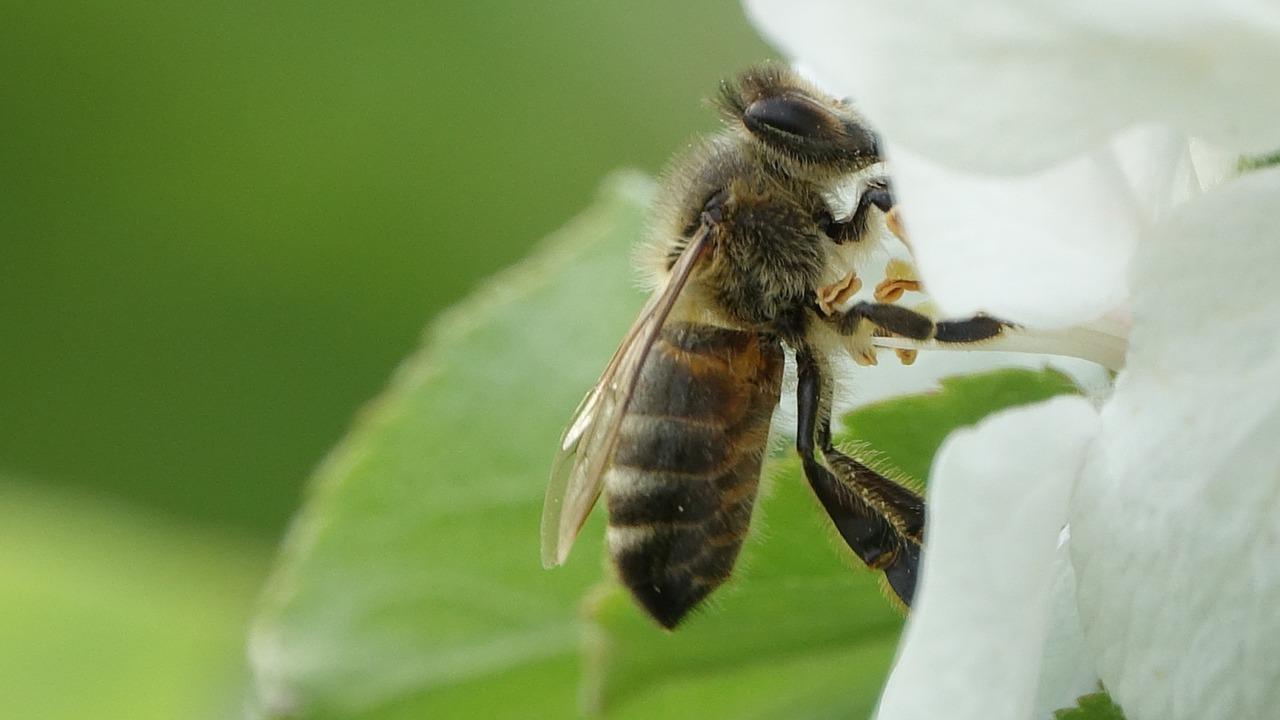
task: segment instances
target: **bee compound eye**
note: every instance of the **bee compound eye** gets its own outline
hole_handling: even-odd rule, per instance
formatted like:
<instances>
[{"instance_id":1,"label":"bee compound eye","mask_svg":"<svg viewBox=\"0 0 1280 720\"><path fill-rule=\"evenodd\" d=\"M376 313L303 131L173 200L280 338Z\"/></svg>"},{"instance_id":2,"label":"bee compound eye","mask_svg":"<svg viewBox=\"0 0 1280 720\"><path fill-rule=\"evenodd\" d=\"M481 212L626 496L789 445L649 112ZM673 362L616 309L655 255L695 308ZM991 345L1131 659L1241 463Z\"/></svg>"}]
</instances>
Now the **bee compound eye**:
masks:
<instances>
[{"instance_id":1,"label":"bee compound eye","mask_svg":"<svg viewBox=\"0 0 1280 720\"><path fill-rule=\"evenodd\" d=\"M758 99L747 107L743 114L743 121L750 130L757 134L770 131L780 132L800 137L813 138L831 136L835 131L838 121L832 114L807 98L786 95Z\"/></svg>"}]
</instances>

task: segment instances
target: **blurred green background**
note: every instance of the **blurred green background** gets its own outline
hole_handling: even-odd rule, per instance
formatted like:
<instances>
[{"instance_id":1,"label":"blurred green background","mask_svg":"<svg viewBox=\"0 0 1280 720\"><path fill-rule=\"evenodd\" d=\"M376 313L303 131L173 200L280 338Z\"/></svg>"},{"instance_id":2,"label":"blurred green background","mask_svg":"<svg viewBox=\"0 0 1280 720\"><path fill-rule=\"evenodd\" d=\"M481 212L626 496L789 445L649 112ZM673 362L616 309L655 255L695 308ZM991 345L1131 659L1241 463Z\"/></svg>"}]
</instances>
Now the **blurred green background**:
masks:
<instances>
[{"instance_id":1,"label":"blurred green background","mask_svg":"<svg viewBox=\"0 0 1280 720\"><path fill-rule=\"evenodd\" d=\"M76 2L0 4L0 557L0 694L11 717L162 718L220 716L240 703L242 629L270 555L313 467L418 340L423 325L486 276L512 262L591 199L603 174L620 165L653 171L692 134L712 126L714 117L701 102L720 78L769 55L733 1L630 4L587 2L170 3Z\"/></svg>"}]
</instances>

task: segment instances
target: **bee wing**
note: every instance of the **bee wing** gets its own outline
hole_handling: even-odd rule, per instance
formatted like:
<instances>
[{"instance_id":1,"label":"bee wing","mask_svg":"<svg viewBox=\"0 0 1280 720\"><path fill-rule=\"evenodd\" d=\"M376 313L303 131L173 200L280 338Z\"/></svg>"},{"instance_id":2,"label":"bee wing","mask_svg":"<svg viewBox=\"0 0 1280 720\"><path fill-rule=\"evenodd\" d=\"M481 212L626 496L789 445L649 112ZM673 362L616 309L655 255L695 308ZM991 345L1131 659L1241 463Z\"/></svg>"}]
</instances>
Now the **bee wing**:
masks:
<instances>
[{"instance_id":1,"label":"bee wing","mask_svg":"<svg viewBox=\"0 0 1280 720\"><path fill-rule=\"evenodd\" d=\"M609 390L617 387L618 371L625 359L638 366L632 354L639 345L636 341L657 304L658 295L654 294L646 304L601 376L576 409L560 440L545 497L541 525L541 554L544 567L555 567L564 563L575 538L597 500L602 488L603 472L589 474L587 460L599 449L603 435L602 430L615 416L620 419L622 415L616 407L617 399L605 404L606 396L617 396Z\"/></svg>"},{"instance_id":2,"label":"bee wing","mask_svg":"<svg viewBox=\"0 0 1280 720\"><path fill-rule=\"evenodd\" d=\"M575 539L601 492L604 475L611 461L621 425L649 351L707 244L710 226L704 223L690 241L673 267L665 287L650 298L597 382L578 407L561 439L545 498L541 524L541 557L545 568L564 564Z\"/></svg>"}]
</instances>

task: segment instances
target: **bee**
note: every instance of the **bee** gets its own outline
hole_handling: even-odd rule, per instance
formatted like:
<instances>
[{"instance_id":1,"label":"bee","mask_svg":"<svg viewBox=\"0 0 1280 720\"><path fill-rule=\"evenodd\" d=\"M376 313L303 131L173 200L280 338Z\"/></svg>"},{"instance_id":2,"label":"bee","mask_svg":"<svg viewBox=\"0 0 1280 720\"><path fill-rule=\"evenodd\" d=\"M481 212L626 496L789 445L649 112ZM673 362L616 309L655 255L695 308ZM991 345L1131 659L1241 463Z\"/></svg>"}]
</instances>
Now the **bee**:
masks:
<instances>
[{"instance_id":1,"label":"bee","mask_svg":"<svg viewBox=\"0 0 1280 720\"><path fill-rule=\"evenodd\" d=\"M798 376L796 446L807 481L844 541L865 565L882 573L893 594L910 607L916 584L925 518L923 497L834 446L831 436L832 354L845 351L866 358L877 334L948 343L976 342L998 336L1005 324L986 316L938 322L923 314L886 302L856 302L842 310L856 288L856 269L871 244L873 216L894 210L894 194L886 176L871 177L851 212L837 219L829 199L840 181L882 166L880 140L848 101L833 98L784 66L764 64L723 83L717 103L726 126L676 159L666 174L642 258L656 288L599 379L570 419L555 460L542 517L542 561L547 568L563 564L579 531L603 490L608 510L607 546L618 575L644 610L669 630L730 576L750 525L773 413L780 402L785 352L793 353Z\"/></svg>"}]
</instances>

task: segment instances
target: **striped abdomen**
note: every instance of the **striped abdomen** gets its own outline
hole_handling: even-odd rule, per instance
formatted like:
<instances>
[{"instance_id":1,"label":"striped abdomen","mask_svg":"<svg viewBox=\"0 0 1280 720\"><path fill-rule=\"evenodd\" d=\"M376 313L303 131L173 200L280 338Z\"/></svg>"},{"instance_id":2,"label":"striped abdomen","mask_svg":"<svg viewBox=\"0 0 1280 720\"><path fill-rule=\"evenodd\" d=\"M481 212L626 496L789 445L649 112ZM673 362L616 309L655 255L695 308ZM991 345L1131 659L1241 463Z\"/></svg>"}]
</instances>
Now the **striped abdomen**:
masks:
<instances>
[{"instance_id":1,"label":"striped abdomen","mask_svg":"<svg viewBox=\"0 0 1280 720\"><path fill-rule=\"evenodd\" d=\"M609 514L608 545L622 579L642 605L664 626L673 627L690 609L729 577L749 526L773 410L778 403L784 357L778 340L756 333L674 321L663 328L650 351L621 427L614 458L604 478Z\"/></svg>"}]
</instances>

